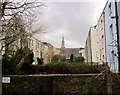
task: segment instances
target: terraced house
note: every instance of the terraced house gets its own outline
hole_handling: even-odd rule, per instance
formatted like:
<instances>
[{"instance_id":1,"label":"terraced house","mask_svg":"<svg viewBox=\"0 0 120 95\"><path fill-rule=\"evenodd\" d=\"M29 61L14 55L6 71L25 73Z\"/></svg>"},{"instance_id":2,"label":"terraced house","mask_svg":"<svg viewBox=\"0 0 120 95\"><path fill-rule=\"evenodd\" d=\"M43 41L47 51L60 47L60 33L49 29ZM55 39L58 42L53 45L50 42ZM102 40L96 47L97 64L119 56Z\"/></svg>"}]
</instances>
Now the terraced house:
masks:
<instances>
[{"instance_id":1,"label":"terraced house","mask_svg":"<svg viewBox=\"0 0 120 95\"><path fill-rule=\"evenodd\" d=\"M117 37L117 33L116 18L116 7L115 2L112 2L109 0L106 5L104 10L105 14L105 25L106 39L106 49L107 59L108 65L109 65L111 70L115 72L118 71L118 52L117 54L118 50Z\"/></svg>"},{"instance_id":2,"label":"terraced house","mask_svg":"<svg viewBox=\"0 0 120 95\"><path fill-rule=\"evenodd\" d=\"M120 26L120 1L112 0L108 0L103 10L96 26L97 26L97 30L93 32L96 33L96 37L95 35L91 37L91 35L92 35L90 31L92 31L90 27L90 29L87 40L86 41L86 46L85 44L86 50L86 57L85 57L88 63L89 62L96 62L94 61L96 60L100 63L104 63L104 62L106 63L107 61L108 67L109 65L111 71L116 72L118 72L120 69L120 64L119 66L120 62L119 64L120 56L119 58L120 52L119 53L120 49L120 28L119 30ZM96 58L92 55L95 55L95 50L96 52ZM98 48L92 50L92 46L93 48L98 47ZM92 60L94 58L96 59L94 60ZM92 40L93 39L95 40Z\"/></svg>"},{"instance_id":3,"label":"terraced house","mask_svg":"<svg viewBox=\"0 0 120 95\"><path fill-rule=\"evenodd\" d=\"M88 37L87 37L85 49L86 53L85 53L86 55L85 60L86 58L86 62L90 63L89 62L91 63L92 62L99 62L99 58L98 54L99 56L98 47L99 49L98 44L98 28L97 30L98 26L96 25L92 27L91 26L88 33Z\"/></svg>"}]
</instances>

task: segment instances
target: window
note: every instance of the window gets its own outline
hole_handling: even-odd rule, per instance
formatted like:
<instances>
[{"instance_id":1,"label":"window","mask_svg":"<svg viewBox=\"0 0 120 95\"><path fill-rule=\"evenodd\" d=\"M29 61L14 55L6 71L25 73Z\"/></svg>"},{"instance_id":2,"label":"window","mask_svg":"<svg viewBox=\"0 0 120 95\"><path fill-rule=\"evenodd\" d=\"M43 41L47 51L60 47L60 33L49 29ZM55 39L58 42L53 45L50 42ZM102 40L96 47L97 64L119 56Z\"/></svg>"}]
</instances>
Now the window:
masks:
<instances>
[{"instance_id":1,"label":"window","mask_svg":"<svg viewBox=\"0 0 120 95\"><path fill-rule=\"evenodd\" d=\"M109 14L111 15L112 12L111 3L109 5Z\"/></svg>"},{"instance_id":2,"label":"window","mask_svg":"<svg viewBox=\"0 0 120 95\"><path fill-rule=\"evenodd\" d=\"M103 54L103 58L104 60L104 56Z\"/></svg>"},{"instance_id":3,"label":"window","mask_svg":"<svg viewBox=\"0 0 120 95\"><path fill-rule=\"evenodd\" d=\"M104 46L104 35L101 36L101 40L102 48L101 46L102 50Z\"/></svg>"},{"instance_id":4,"label":"window","mask_svg":"<svg viewBox=\"0 0 120 95\"><path fill-rule=\"evenodd\" d=\"M103 40L103 36L102 34L102 38Z\"/></svg>"},{"instance_id":5,"label":"window","mask_svg":"<svg viewBox=\"0 0 120 95\"><path fill-rule=\"evenodd\" d=\"M112 42L114 39L113 28L113 27L112 23L110 26L110 35Z\"/></svg>"}]
</instances>

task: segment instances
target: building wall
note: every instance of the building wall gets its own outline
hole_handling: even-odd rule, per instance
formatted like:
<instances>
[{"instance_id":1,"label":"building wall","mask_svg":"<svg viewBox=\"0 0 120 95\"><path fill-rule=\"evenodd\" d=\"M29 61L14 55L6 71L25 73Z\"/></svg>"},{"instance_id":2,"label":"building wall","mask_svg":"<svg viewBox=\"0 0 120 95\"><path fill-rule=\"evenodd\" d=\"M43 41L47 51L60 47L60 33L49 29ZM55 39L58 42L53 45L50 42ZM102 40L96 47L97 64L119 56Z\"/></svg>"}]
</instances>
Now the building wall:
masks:
<instances>
[{"instance_id":1,"label":"building wall","mask_svg":"<svg viewBox=\"0 0 120 95\"><path fill-rule=\"evenodd\" d=\"M86 59L85 56L86 58L85 53L85 49L79 51L80 56L84 57L84 59ZM86 63L86 60L85 61Z\"/></svg>"},{"instance_id":2,"label":"building wall","mask_svg":"<svg viewBox=\"0 0 120 95\"><path fill-rule=\"evenodd\" d=\"M28 48L33 51L34 55L34 63L32 64L37 64L37 58L41 58L41 43L42 45L41 41L40 41L34 37L29 36L28 39Z\"/></svg>"},{"instance_id":3,"label":"building wall","mask_svg":"<svg viewBox=\"0 0 120 95\"><path fill-rule=\"evenodd\" d=\"M53 55L60 55L60 49L54 47L53 50Z\"/></svg>"},{"instance_id":4,"label":"building wall","mask_svg":"<svg viewBox=\"0 0 120 95\"><path fill-rule=\"evenodd\" d=\"M18 51L16 50L21 48L21 45L23 49L24 44L27 45L28 49L29 47L31 51L32 50L34 54L34 60L33 64L37 64L37 58L42 58L44 63L45 64L46 64L50 63L53 55L53 49L54 47L49 43L44 42L46 43L44 43L40 41L34 37L31 36L32 37L29 36L24 38L26 39L26 41L21 43L21 39L19 39L14 42L9 46L11 50ZM22 37L22 42L24 40Z\"/></svg>"},{"instance_id":5,"label":"building wall","mask_svg":"<svg viewBox=\"0 0 120 95\"><path fill-rule=\"evenodd\" d=\"M49 44L51 43L44 42L42 43L46 46L45 49L45 53L46 51L45 56L46 59L45 64L51 63L51 60L54 54L53 49L54 48L53 45Z\"/></svg>"},{"instance_id":6,"label":"building wall","mask_svg":"<svg viewBox=\"0 0 120 95\"><path fill-rule=\"evenodd\" d=\"M42 44L43 49L42 50L42 56L44 64L47 64L48 62L48 47L49 46Z\"/></svg>"},{"instance_id":7,"label":"building wall","mask_svg":"<svg viewBox=\"0 0 120 95\"><path fill-rule=\"evenodd\" d=\"M89 29L88 36L86 42L85 50L86 52L86 58L85 56L86 60L85 58L86 62L92 62L92 58L91 49L91 29Z\"/></svg>"},{"instance_id":8,"label":"building wall","mask_svg":"<svg viewBox=\"0 0 120 95\"><path fill-rule=\"evenodd\" d=\"M119 29L118 27L119 33L118 31L119 37L119 53L120 51L120 1L119 0L117 5L119 6L117 7L118 11L118 25ZM119 66L120 67L120 64L119 62ZM120 68L119 67L119 69L120 72ZM120 58L119 60L120 63ZM120 53L119 56L120 57Z\"/></svg>"},{"instance_id":9,"label":"building wall","mask_svg":"<svg viewBox=\"0 0 120 95\"><path fill-rule=\"evenodd\" d=\"M91 57L92 61L93 62L99 62L99 58L98 55L99 57L98 48L98 39L99 41L98 34L98 26L96 25L92 27L91 28L90 30L91 34L91 38L90 36L91 40L91 49L92 59Z\"/></svg>"},{"instance_id":10,"label":"building wall","mask_svg":"<svg viewBox=\"0 0 120 95\"><path fill-rule=\"evenodd\" d=\"M105 14L103 11L102 13L99 20L98 21L98 33L99 37L98 35L99 40L98 44L99 42L99 62L102 63L107 61L106 54L106 40L105 27Z\"/></svg>"},{"instance_id":11,"label":"building wall","mask_svg":"<svg viewBox=\"0 0 120 95\"><path fill-rule=\"evenodd\" d=\"M86 39L85 46L85 62L88 62L88 50L87 47L88 49L87 45L87 41Z\"/></svg>"},{"instance_id":12,"label":"building wall","mask_svg":"<svg viewBox=\"0 0 120 95\"><path fill-rule=\"evenodd\" d=\"M84 48L85 52L85 56L84 59L85 57L85 62L87 62L87 52L86 41L85 43L85 47L84 45L85 49Z\"/></svg>"},{"instance_id":13,"label":"building wall","mask_svg":"<svg viewBox=\"0 0 120 95\"><path fill-rule=\"evenodd\" d=\"M116 26L116 22L115 15L116 17L115 12L115 2L112 2L108 1L108 3L107 3L104 11L105 13L105 25L106 39L106 47L107 61L109 66L111 70L111 71L116 72L118 71L118 64L117 49L117 35Z\"/></svg>"},{"instance_id":14,"label":"building wall","mask_svg":"<svg viewBox=\"0 0 120 95\"><path fill-rule=\"evenodd\" d=\"M118 12L118 19L119 31L119 42L120 40L120 0L118 3L118 8L117 6Z\"/></svg>"}]
</instances>

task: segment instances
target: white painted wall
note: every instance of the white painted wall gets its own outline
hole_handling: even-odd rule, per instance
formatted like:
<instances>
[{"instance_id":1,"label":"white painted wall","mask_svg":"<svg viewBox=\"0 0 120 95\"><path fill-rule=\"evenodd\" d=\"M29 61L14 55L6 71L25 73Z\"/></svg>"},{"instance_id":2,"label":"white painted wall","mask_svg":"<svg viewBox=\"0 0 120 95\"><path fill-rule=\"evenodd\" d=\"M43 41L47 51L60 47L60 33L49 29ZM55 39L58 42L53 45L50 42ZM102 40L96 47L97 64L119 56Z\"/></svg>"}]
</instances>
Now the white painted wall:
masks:
<instances>
[{"instance_id":1,"label":"white painted wall","mask_svg":"<svg viewBox=\"0 0 120 95\"><path fill-rule=\"evenodd\" d=\"M99 52L98 47L98 39L99 41L98 34L98 26L97 25L92 27L91 28L91 48L92 58L92 62L99 62L99 57L98 50Z\"/></svg>"}]
</instances>

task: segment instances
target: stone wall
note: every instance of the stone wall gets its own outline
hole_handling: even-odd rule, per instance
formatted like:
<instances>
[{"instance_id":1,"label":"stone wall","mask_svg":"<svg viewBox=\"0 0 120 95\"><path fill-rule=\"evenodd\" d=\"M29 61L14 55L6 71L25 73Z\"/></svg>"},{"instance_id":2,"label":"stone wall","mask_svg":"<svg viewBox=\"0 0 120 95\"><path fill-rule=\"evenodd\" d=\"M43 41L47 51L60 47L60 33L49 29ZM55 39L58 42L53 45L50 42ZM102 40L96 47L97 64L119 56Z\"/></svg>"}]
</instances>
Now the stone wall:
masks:
<instances>
[{"instance_id":1,"label":"stone wall","mask_svg":"<svg viewBox=\"0 0 120 95\"><path fill-rule=\"evenodd\" d=\"M10 83L5 84L5 82L2 86L2 91L3 95L9 94L14 95L18 94L22 95L33 94L31 95L36 94L43 95L47 93L48 94L49 92L49 95L52 95L53 87L52 78L47 76L10 76Z\"/></svg>"},{"instance_id":2,"label":"stone wall","mask_svg":"<svg viewBox=\"0 0 120 95\"><path fill-rule=\"evenodd\" d=\"M97 74L63 74L56 75L58 74L54 75L35 75L31 76L19 75L10 76L11 80L11 82L7 84L3 83L2 88L3 86L3 95L8 94L16 95L17 94L32 94L43 95L47 94L52 95L67 95L74 94L85 95L90 94L99 95L97 94L103 95L107 94L107 83L105 78L103 77L96 78ZM113 80L113 93L118 94L120 94L120 77L118 76L116 76Z\"/></svg>"},{"instance_id":3,"label":"stone wall","mask_svg":"<svg viewBox=\"0 0 120 95\"><path fill-rule=\"evenodd\" d=\"M78 94L82 95L83 93L83 95L87 94L91 94L95 93L93 94L98 94L98 93L102 95L107 93L107 89L106 82L105 80L101 82L101 81L100 79L96 79L94 75L84 75L86 76L80 75L82 76L67 76L55 77L53 83L53 91L54 95L58 94L60 95L64 93L65 95L74 94Z\"/></svg>"}]
</instances>

